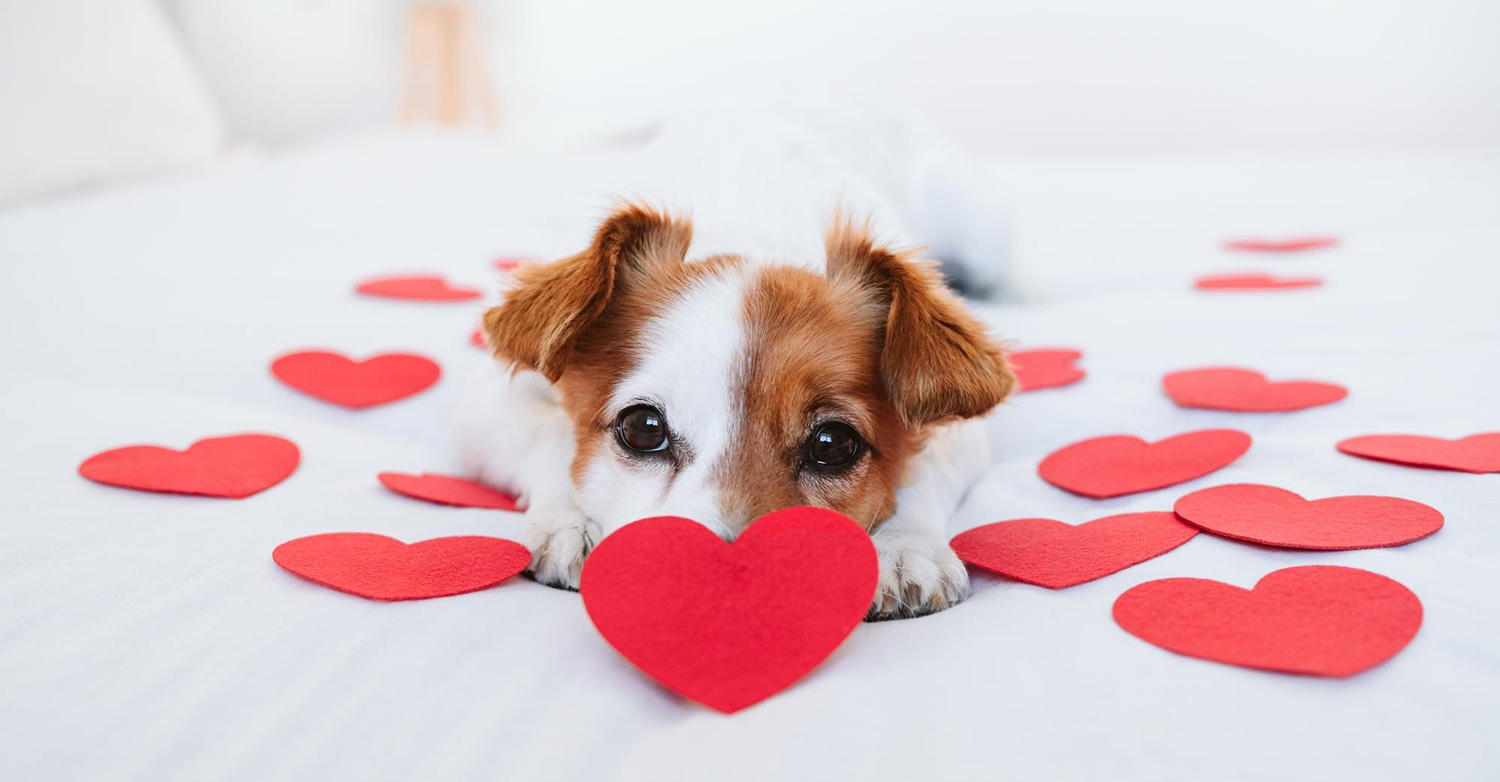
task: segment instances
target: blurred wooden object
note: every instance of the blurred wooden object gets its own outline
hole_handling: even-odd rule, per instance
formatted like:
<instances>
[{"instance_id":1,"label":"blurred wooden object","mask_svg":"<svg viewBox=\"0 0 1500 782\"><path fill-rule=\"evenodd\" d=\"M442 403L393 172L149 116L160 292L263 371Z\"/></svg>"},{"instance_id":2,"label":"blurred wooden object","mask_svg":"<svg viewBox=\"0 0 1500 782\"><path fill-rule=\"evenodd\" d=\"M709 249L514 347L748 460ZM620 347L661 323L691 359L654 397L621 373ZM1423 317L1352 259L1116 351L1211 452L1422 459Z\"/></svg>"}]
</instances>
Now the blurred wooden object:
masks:
<instances>
[{"instance_id":1,"label":"blurred wooden object","mask_svg":"<svg viewBox=\"0 0 1500 782\"><path fill-rule=\"evenodd\" d=\"M493 132L498 126L496 102L475 14L466 2L424 2L412 5L407 19L403 98L399 119L403 125L433 124L448 127L477 125Z\"/></svg>"}]
</instances>

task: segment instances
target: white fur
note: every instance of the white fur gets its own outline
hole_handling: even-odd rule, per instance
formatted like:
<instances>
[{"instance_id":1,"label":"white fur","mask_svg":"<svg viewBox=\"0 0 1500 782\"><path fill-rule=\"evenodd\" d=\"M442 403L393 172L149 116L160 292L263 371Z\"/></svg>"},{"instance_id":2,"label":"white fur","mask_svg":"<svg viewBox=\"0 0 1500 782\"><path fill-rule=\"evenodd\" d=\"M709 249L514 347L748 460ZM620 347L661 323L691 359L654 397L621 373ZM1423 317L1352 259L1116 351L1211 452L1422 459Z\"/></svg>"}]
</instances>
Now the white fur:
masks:
<instances>
[{"instance_id":1,"label":"white fur","mask_svg":"<svg viewBox=\"0 0 1500 782\"><path fill-rule=\"evenodd\" d=\"M464 389L455 421L453 442L464 471L482 482L514 492L525 509L527 525L520 542L533 552L532 571L537 580L551 585L575 588L584 555L603 537L598 526L578 508L570 471L576 450L572 422L560 405L557 393L539 373L524 371L513 374L495 362L487 361L475 371Z\"/></svg>"},{"instance_id":2,"label":"white fur","mask_svg":"<svg viewBox=\"0 0 1500 782\"><path fill-rule=\"evenodd\" d=\"M880 578L873 612L879 616L896 616L923 613L929 606L947 607L967 598L969 587L966 568L948 545L948 525L963 497L988 465L989 443L981 418L950 423L934 430L922 452L911 458L903 484L898 488L896 512L875 530L872 536L880 561Z\"/></svg>"},{"instance_id":3,"label":"white fur","mask_svg":"<svg viewBox=\"0 0 1500 782\"><path fill-rule=\"evenodd\" d=\"M619 382L603 418L612 421L619 412L636 403L650 403L662 410L673 437L692 451L693 457L671 481L666 470L648 470L626 462L613 447L602 449L586 470L586 479L577 492L579 506L608 533L634 520L649 516L674 515L696 520L725 538L731 534L706 483L712 466L721 460L739 423L731 385L744 351L743 302L747 275L736 270L703 278L664 313L647 324L643 332L643 354L635 370Z\"/></svg>"}]
</instances>

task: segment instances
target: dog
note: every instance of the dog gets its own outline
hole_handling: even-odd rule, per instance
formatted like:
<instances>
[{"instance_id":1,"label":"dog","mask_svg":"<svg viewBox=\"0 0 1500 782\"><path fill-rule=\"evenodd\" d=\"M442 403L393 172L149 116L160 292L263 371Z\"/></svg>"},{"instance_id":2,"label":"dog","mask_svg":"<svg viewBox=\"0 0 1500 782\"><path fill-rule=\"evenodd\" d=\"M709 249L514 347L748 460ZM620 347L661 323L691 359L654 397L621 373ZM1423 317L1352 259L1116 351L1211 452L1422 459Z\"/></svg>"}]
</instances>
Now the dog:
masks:
<instances>
[{"instance_id":1,"label":"dog","mask_svg":"<svg viewBox=\"0 0 1500 782\"><path fill-rule=\"evenodd\" d=\"M495 358L466 389L456 426L460 459L471 476L517 493L525 506L523 542L534 554L528 570L539 583L576 590L584 558L603 537L633 520L660 515L686 516L731 541L759 516L782 507L808 505L834 509L869 530L880 561L879 587L867 618L878 620L926 615L950 607L968 596L967 571L948 545L947 522L987 462L988 436L977 421L1014 391L1015 379L1002 348L945 284L934 264L875 241L867 224L836 217L824 234L823 270L722 252L689 260L694 231L689 220L637 203L623 203L602 222L585 250L559 261L522 267L500 304L485 312L482 329Z\"/></svg>"}]
</instances>

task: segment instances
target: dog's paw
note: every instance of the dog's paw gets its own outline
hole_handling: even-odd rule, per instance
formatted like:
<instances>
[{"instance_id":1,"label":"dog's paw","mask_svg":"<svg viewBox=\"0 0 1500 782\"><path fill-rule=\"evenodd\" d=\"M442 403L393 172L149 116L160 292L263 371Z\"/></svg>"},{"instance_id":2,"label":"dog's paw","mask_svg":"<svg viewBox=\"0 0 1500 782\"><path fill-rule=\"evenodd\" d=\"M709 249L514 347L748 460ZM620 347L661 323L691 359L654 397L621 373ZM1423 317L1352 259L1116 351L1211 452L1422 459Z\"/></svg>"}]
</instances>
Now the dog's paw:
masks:
<instances>
[{"instance_id":1,"label":"dog's paw","mask_svg":"<svg viewBox=\"0 0 1500 782\"><path fill-rule=\"evenodd\" d=\"M922 535L894 534L874 537L880 567L877 593L865 621L878 621L922 616L944 610L962 601L969 595L968 574L962 562L943 539Z\"/></svg>"},{"instance_id":2,"label":"dog's paw","mask_svg":"<svg viewBox=\"0 0 1500 782\"><path fill-rule=\"evenodd\" d=\"M602 537L600 527L576 509L548 515L544 518L532 521L522 533L520 542L532 552L532 558L527 572L537 582L556 588L577 591L584 559Z\"/></svg>"}]
</instances>

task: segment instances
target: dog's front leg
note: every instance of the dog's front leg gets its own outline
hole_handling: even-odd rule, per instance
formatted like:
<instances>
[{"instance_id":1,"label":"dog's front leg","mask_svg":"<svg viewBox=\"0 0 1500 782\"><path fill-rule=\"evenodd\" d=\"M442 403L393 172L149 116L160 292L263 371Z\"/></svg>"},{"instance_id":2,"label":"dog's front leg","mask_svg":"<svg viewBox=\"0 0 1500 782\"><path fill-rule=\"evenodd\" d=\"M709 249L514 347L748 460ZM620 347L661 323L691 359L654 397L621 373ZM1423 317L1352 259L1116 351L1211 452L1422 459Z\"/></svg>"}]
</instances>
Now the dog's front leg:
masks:
<instances>
[{"instance_id":1,"label":"dog's front leg","mask_svg":"<svg viewBox=\"0 0 1500 782\"><path fill-rule=\"evenodd\" d=\"M983 420L971 420L948 424L933 433L926 447L910 464L907 481L897 492L896 512L872 531L872 537L879 558L880 574L876 596L866 620L873 621L913 617L942 611L965 599L970 592L966 568L949 546L948 524L962 499L987 466L989 446Z\"/></svg>"},{"instance_id":2,"label":"dog's front leg","mask_svg":"<svg viewBox=\"0 0 1500 782\"><path fill-rule=\"evenodd\" d=\"M602 536L601 529L578 508L570 475L576 448L572 422L559 404L556 392L538 373L522 371L514 375L497 365L484 366L465 388L455 428L455 440L465 471L485 483L515 493L524 508L525 526L519 541L533 553L528 571L540 584L577 590L583 561Z\"/></svg>"}]
</instances>

